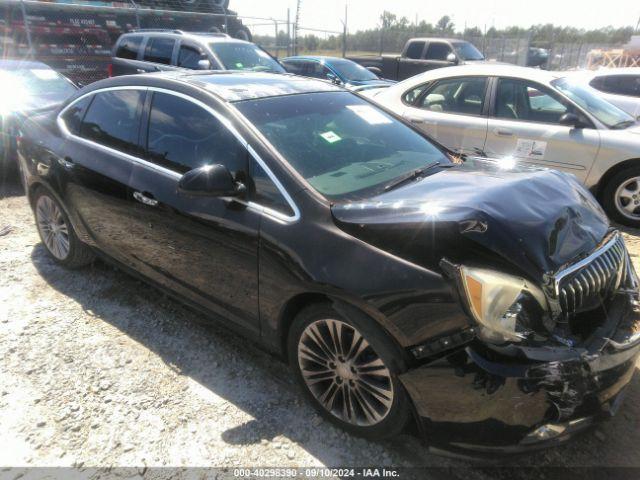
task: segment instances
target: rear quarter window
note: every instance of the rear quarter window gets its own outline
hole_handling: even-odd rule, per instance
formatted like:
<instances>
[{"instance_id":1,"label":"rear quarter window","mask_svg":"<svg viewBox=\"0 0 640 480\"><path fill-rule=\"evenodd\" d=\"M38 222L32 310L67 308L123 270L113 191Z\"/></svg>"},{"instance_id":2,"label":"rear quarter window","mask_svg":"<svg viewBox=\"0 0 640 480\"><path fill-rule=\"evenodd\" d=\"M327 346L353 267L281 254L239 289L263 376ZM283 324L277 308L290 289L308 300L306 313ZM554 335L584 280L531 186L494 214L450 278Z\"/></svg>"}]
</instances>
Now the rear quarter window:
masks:
<instances>
[{"instance_id":1,"label":"rear quarter window","mask_svg":"<svg viewBox=\"0 0 640 480\"><path fill-rule=\"evenodd\" d=\"M68 107L61 117L68 131L75 135L79 135L82 121L87 110L94 96L90 95L77 101Z\"/></svg>"}]
</instances>

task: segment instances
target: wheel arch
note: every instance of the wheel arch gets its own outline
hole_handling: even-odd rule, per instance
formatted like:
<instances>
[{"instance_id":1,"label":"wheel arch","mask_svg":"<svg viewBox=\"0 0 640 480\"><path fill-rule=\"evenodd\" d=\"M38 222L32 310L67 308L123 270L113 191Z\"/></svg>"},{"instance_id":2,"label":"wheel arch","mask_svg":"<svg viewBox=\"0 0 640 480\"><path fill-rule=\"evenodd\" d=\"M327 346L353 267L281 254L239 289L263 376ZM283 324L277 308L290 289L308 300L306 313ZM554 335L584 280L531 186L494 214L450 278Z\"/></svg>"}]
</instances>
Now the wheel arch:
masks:
<instances>
[{"instance_id":1,"label":"wheel arch","mask_svg":"<svg viewBox=\"0 0 640 480\"><path fill-rule=\"evenodd\" d=\"M322 292L306 292L295 295L287 301L281 311L279 318L279 341L280 353L286 363L288 363L288 338L291 327L295 319L300 312L309 306L317 304L328 303L340 313L345 316L360 316L372 320L388 337L406 361L408 355L405 349L401 347L397 337L390 330L391 325L381 320L356 304L347 300Z\"/></svg>"},{"instance_id":2,"label":"wheel arch","mask_svg":"<svg viewBox=\"0 0 640 480\"><path fill-rule=\"evenodd\" d=\"M609 168L601 178L598 182L595 189L594 194L598 200L602 200L602 196L606 187L607 183L618 173L623 170L627 168L634 167L640 167L640 158L632 158L616 164Z\"/></svg>"}]
</instances>

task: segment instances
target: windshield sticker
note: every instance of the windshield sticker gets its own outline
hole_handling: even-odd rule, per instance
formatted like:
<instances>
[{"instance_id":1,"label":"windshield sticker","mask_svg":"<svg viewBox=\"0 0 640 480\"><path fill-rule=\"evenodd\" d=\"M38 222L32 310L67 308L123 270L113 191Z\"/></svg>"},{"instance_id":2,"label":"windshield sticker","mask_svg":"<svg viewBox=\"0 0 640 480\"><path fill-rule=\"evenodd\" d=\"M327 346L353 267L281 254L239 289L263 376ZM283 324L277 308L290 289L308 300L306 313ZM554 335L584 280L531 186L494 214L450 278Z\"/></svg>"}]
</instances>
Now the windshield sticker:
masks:
<instances>
[{"instance_id":1,"label":"windshield sticker","mask_svg":"<svg viewBox=\"0 0 640 480\"><path fill-rule=\"evenodd\" d=\"M237 69L241 69L245 66L243 64L238 62L238 63L235 64L235 65Z\"/></svg>"},{"instance_id":2,"label":"windshield sticker","mask_svg":"<svg viewBox=\"0 0 640 480\"><path fill-rule=\"evenodd\" d=\"M389 118L371 106L367 105L353 105L351 106L347 106L348 109L352 111L368 123L372 125L391 124L392 122Z\"/></svg>"},{"instance_id":3,"label":"windshield sticker","mask_svg":"<svg viewBox=\"0 0 640 480\"><path fill-rule=\"evenodd\" d=\"M332 131L328 131L319 135L326 141L331 144L335 143L341 140L341 137L336 134L336 133Z\"/></svg>"},{"instance_id":4,"label":"windshield sticker","mask_svg":"<svg viewBox=\"0 0 640 480\"><path fill-rule=\"evenodd\" d=\"M529 139L518 139L516 147L515 156L524 158L539 159L544 159L546 151L547 146L547 142L540 141Z\"/></svg>"},{"instance_id":5,"label":"windshield sticker","mask_svg":"<svg viewBox=\"0 0 640 480\"><path fill-rule=\"evenodd\" d=\"M31 72L33 75L42 80L52 80L57 78L57 74L54 70L40 69L32 69Z\"/></svg>"}]
</instances>

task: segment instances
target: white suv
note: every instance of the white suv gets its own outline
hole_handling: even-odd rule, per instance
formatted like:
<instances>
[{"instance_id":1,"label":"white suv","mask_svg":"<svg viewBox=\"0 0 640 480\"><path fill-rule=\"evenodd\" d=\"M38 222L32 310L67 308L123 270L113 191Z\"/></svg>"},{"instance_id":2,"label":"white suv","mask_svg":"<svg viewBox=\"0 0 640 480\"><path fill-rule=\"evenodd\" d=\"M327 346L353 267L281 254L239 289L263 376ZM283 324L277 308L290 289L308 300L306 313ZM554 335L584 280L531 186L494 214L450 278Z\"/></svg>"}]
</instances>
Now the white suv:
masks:
<instances>
[{"instance_id":1,"label":"white suv","mask_svg":"<svg viewBox=\"0 0 640 480\"><path fill-rule=\"evenodd\" d=\"M640 228L640 126L635 118L602 99L596 90L551 72L515 66L495 64L452 67L426 72L386 89L369 92L365 95L407 119L441 143L456 152L500 158L507 163L518 161L561 170L573 174L597 196L611 217L624 224Z\"/></svg>"}]
</instances>

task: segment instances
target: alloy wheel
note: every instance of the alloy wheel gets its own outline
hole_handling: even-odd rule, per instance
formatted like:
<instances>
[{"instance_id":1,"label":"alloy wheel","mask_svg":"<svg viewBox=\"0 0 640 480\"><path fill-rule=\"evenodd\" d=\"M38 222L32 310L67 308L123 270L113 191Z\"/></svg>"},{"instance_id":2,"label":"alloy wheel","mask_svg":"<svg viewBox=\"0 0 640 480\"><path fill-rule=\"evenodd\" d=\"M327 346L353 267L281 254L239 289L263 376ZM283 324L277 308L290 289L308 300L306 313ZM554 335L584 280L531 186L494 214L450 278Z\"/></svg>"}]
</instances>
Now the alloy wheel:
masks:
<instances>
[{"instance_id":1,"label":"alloy wheel","mask_svg":"<svg viewBox=\"0 0 640 480\"><path fill-rule=\"evenodd\" d=\"M632 220L640 220L640 177L635 177L627 178L617 189L615 195L615 205L620 214Z\"/></svg>"},{"instance_id":2,"label":"alloy wheel","mask_svg":"<svg viewBox=\"0 0 640 480\"><path fill-rule=\"evenodd\" d=\"M59 260L64 260L68 257L70 249L69 231L61 210L55 202L48 195L43 195L38 198L36 206L36 220L42 239L50 253Z\"/></svg>"},{"instance_id":3,"label":"alloy wheel","mask_svg":"<svg viewBox=\"0 0 640 480\"><path fill-rule=\"evenodd\" d=\"M316 321L307 326L300 337L298 344L298 360L303 379L309 390L325 410L344 422L359 426L372 426L382 421L390 412L394 398L394 389L390 372L380 357L362 335L352 326L339 320L327 319Z\"/></svg>"}]
</instances>

